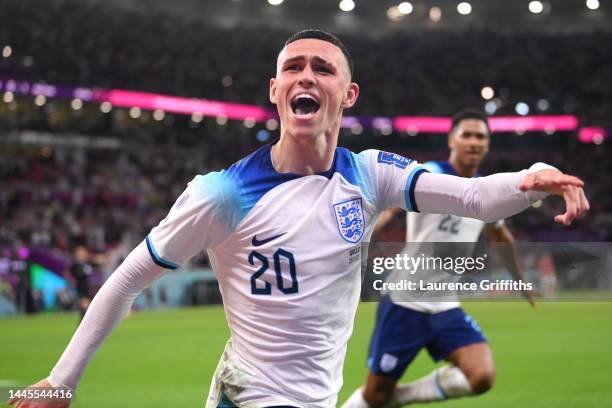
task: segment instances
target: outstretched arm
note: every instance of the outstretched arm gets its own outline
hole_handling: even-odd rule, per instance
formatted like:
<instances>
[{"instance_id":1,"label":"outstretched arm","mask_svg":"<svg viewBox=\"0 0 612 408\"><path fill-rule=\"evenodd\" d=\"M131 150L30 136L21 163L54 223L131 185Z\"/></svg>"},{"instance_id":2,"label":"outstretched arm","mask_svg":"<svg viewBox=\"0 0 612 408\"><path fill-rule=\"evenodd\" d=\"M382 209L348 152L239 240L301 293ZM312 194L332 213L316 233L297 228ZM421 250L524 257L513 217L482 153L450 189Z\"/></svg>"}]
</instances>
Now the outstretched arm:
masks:
<instances>
[{"instance_id":1,"label":"outstretched arm","mask_svg":"<svg viewBox=\"0 0 612 408\"><path fill-rule=\"evenodd\" d=\"M567 225L574 219L582 217L590 208L582 188L584 183L576 177L564 174L556 169L538 162L528 170L514 173L500 173L485 177L468 179L449 175L425 173L421 174L413 190L418 212L443 213L480 219L487 222L491 222L506 218L524 210L534 202L551 194L563 196L566 206L566 213L555 216L555 221Z\"/></svg>"},{"instance_id":2,"label":"outstretched arm","mask_svg":"<svg viewBox=\"0 0 612 408\"><path fill-rule=\"evenodd\" d=\"M131 253L104 284L93 300L82 322L49 377L50 383L54 386L76 387L88 362L104 340L129 311L137 296L159 276L166 270L154 263L143 240Z\"/></svg>"},{"instance_id":3,"label":"outstretched arm","mask_svg":"<svg viewBox=\"0 0 612 408\"><path fill-rule=\"evenodd\" d=\"M104 340L127 313L138 294L155 280L165 269L154 263L143 240L125 260L104 284L93 300L81 323L61 357L48 378L35 384L36 387L66 387L75 389L88 363ZM9 402L20 408L35 407L40 408L47 407L68 407L68 402L60 405L56 402L39 402L15 399Z\"/></svg>"},{"instance_id":4,"label":"outstretched arm","mask_svg":"<svg viewBox=\"0 0 612 408\"><path fill-rule=\"evenodd\" d=\"M75 389L87 364L103 341L129 310L137 295L155 280L165 269L175 269L191 258L201 250L219 243L227 236L230 227L237 218L238 207L234 205L236 189L230 178L226 178L220 173L211 173L205 176L196 176L170 210L167 217L152 229L146 240L141 243L125 260L102 287L92 302L83 320L65 351L47 379L35 384L35 386L63 386ZM40 408L63 408L69 405L56 405L29 401L21 400L13 400L19 408L35 407Z\"/></svg>"}]
</instances>

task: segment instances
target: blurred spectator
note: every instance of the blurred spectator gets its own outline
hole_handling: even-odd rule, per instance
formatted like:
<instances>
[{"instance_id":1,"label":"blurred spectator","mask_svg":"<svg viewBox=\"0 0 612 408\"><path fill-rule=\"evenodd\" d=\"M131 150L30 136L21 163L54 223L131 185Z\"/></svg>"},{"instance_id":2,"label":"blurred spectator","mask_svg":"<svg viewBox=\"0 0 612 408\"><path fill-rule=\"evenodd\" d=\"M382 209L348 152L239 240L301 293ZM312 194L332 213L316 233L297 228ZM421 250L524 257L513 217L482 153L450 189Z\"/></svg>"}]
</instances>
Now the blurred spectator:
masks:
<instances>
[{"instance_id":1,"label":"blurred spectator","mask_svg":"<svg viewBox=\"0 0 612 408\"><path fill-rule=\"evenodd\" d=\"M0 75L89 87L124 88L269 106L267 84L275 71L275 59L281 45L290 33L266 27L242 27L230 30L182 19L178 16L125 9L102 2L20 0L2 2L0 16L0 42L12 45L12 57L0 59ZM352 111L356 114L382 116L405 114L447 115L458 107L482 104L480 89L487 84L496 90L501 113L513 113L517 101L527 102L534 112L579 113L586 122L610 123L612 64L611 32L568 32L562 29L554 33L483 31L446 32L442 31L400 32L394 30L381 37L342 35L355 59L356 79L361 84L361 100ZM544 97L547 103L537 104Z\"/></svg>"},{"instance_id":2,"label":"blurred spectator","mask_svg":"<svg viewBox=\"0 0 612 408\"><path fill-rule=\"evenodd\" d=\"M194 176L229 165L258 146L252 130L238 124L218 125L209 120L197 125L187 117L167 114L162 121L154 121L146 111L139 120L130 120L125 109L113 109L112 114L101 114L96 104L85 104L82 110L72 111L67 101L49 99L44 107L35 106L31 97L16 95L13 103L0 102L0 247L49 247L69 255L72 241L79 240L92 256L105 255L100 263L106 278L129 252L164 216L176 198ZM11 44L12 56L0 59L0 77L89 87L120 88L269 106L267 81L274 75L276 54L289 33L264 27L229 30L171 16L124 10L97 3L62 0L45 1L25 0L0 2L0 45ZM361 86L360 100L350 114L375 116L416 115L447 115L464 106L483 106L480 90L486 84L496 89L497 114L513 114L516 101L528 102L532 113L577 114L583 124L612 125L612 69L612 32L534 33L489 32L395 32L379 38L343 35L355 60L355 78ZM574 135L554 136L537 134L532 137L493 137L493 149L483 168L485 174L522 169L537 161L545 161L585 179L592 208L590 215L566 229L553 225L552 216L560 210L561 201L550 200L509 220L518 239L538 241L612 241L612 145L573 144ZM360 136L343 137L340 143L358 151L371 146L396 152L420 161L446 158L445 138L376 137L367 130ZM119 141L119 149L50 145L41 147L10 142L7 134L26 129L85 134L94 140L101 135L111 135ZM23 312L42 307L25 272L6 276L16 279L8 286L0 281L0 292L13 297ZM209 266L205 253L185 267ZM72 302L67 293L60 294L64 305ZM165 289L159 294L164 304L168 294Z\"/></svg>"},{"instance_id":3,"label":"blurred spectator","mask_svg":"<svg viewBox=\"0 0 612 408\"><path fill-rule=\"evenodd\" d=\"M73 260L72 264L65 275L69 281L73 283L77 296L77 302L80 313L81 321L84 316L91 302L92 297L90 283L90 277L92 274L95 266L92 261L88 248L81 244L77 244L73 251Z\"/></svg>"}]
</instances>

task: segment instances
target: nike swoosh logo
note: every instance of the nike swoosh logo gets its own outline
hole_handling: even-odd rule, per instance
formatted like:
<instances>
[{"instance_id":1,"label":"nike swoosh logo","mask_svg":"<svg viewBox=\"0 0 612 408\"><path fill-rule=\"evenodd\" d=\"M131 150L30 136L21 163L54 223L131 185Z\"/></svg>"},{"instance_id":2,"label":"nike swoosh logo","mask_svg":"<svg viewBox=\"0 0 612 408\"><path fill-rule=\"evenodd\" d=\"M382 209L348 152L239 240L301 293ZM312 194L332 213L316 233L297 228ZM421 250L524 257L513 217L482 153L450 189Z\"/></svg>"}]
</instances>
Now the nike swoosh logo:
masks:
<instances>
[{"instance_id":1,"label":"nike swoosh logo","mask_svg":"<svg viewBox=\"0 0 612 408\"><path fill-rule=\"evenodd\" d=\"M259 240L256 238L256 234L252 239L252 245L257 247L263 245L280 237L286 234L287 233L281 233L281 234L270 237L265 239Z\"/></svg>"}]
</instances>

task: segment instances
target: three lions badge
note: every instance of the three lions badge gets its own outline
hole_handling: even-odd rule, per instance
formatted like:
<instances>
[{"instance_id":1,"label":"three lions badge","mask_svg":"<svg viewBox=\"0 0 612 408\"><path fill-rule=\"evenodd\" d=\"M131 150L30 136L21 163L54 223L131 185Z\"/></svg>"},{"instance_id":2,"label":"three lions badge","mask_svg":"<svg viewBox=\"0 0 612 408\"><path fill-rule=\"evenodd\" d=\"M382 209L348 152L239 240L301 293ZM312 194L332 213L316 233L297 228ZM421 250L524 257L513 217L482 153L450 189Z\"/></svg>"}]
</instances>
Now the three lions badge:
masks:
<instances>
[{"instance_id":1,"label":"three lions badge","mask_svg":"<svg viewBox=\"0 0 612 408\"><path fill-rule=\"evenodd\" d=\"M365 226L365 218L362 209L362 202L361 198L356 198L332 205L340 234L343 239L351 243L357 243L363 237Z\"/></svg>"}]
</instances>

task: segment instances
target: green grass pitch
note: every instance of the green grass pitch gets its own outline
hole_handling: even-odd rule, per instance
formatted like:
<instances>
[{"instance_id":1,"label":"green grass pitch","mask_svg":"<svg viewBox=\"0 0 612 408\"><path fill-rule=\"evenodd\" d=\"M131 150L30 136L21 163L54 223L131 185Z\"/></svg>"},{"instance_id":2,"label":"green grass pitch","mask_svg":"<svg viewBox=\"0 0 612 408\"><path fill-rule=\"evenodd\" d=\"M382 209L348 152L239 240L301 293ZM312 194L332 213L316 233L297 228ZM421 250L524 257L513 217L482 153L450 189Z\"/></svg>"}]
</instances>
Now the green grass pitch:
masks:
<instances>
[{"instance_id":1,"label":"green grass pitch","mask_svg":"<svg viewBox=\"0 0 612 408\"><path fill-rule=\"evenodd\" d=\"M493 348L498 370L495 387L486 395L442 403L447 408L460 407L612 407L612 303L541 303L537 309L530 309L526 303L517 302L505 303L480 302L467 304L465 308L481 325ZM78 390L74 407L203 407L211 377L229 334L221 306L189 309L135 313L125 320L104 344L91 363ZM0 387L25 385L46 375L66 345L77 323L77 315L49 315L0 319ZM353 336L350 342L345 365L345 384L338 399L343 402L363 380L366 372L364 363L370 334L374 322L375 304L362 303L359 308ZM421 353L402 381L408 381L432 371L433 365L426 353Z\"/></svg>"}]
</instances>

